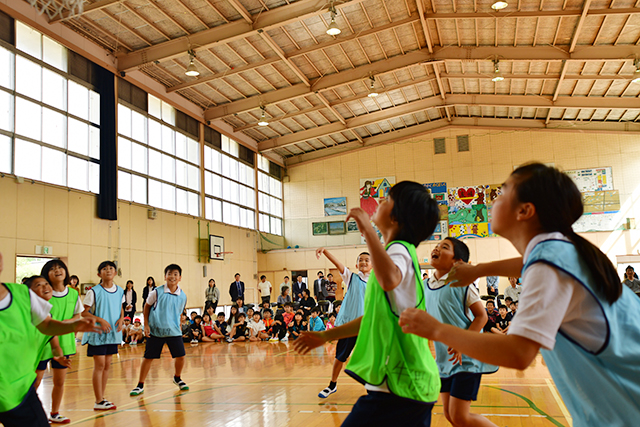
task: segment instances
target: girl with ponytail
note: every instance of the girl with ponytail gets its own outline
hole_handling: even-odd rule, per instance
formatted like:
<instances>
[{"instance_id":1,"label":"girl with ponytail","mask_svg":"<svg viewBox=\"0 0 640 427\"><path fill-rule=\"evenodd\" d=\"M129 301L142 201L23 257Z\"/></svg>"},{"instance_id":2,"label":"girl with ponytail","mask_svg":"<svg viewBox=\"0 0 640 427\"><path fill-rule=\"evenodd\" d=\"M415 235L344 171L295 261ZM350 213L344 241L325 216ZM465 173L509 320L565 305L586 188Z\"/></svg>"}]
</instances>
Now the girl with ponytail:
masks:
<instances>
[{"instance_id":1,"label":"girl with ponytail","mask_svg":"<svg viewBox=\"0 0 640 427\"><path fill-rule=\"evenodd\" d=\"M439 323L425 312L413 309L405 310L399 319L404 331L441 342L473 358L486 363L520 369L528 367L540 350L558 389L573 418L574 426L635 425L640 417L640 326L635 320L640 312L640 299L621 283L611 260L595 246L572 230L572 225L583 213L581 194L571 179L559 170L537 163L518 167L502 186L502 194L494 202L492 210L492 230L512 243L523 257L472 266L467 264L458 266L448 275L452 286L465 286L482 276L523 276L523 290L520 296L518 315L513 319L507 335L479 334Z\"/></svg>"}]
</instances>

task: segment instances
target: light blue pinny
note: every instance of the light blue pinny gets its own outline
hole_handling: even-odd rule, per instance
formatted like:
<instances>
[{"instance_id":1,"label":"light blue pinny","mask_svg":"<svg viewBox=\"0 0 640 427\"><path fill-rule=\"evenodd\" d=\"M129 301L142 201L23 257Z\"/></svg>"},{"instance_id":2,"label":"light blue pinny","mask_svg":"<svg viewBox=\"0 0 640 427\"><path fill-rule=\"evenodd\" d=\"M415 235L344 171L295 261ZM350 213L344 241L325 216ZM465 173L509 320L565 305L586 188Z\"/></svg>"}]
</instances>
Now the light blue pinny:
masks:
<instances>
[{"instance_id":1,"label":"light blue pinny","mask_svg":"<svg viewBox=\"0 0 640 427\"><path fill-rule=\"evenodd\" d=\"M468 329L474 318L472 314L467 315L465 305L468 291L468 287L462 287L454 288L448 285L433 289L427 283L426 290L431 292L426 292L426 311L432 316L442 323L453 325L462 329ZM445 379L459 373L475 373L484 374L493 373L497 371L499 367L481 362L463 354L461 365L448 360L452 357L448 353L448 346L439 342L434 341L436 353L436 361L439 370L440 378Z\"/></svg>"},{"instance_id":2,"label":"light blue pinny","mask_svg":"<svg viewBox=\"0 0 640 427\"><path fill-rule=\"evenodd\" d=\"M94 346L113 344L120 344L122 341L122 333L117 331L116 323L120 317L122 308L123 289L116 285L116 292L107 292L100 284L92 288L95 298L94 306L92 309L92 314L105 320L111 325L111 331L107 333L102 333L84 332L82 339L82 345L88 344Z\"/></svg>"},{"instance_id":3,"label":"light blue pinny","mask_svg":"<svg viewBox=\"0 0 640 427\"><path fill-rule=\"evenodd\" d=\"M352 272L346 295L341 306L335 322L335 327L340 326L358 318L364 315L364 301L367 282L362 280L357 272Z\"/></svg>"},{"instance_id":4,"label":"light blue pinny","mask_svg":"<svg viewBox=\"0 0 640 427\"><path fill-rule=\"evenodd\" d=\"M151 309L149 317L149 325L151 335L157 337L178 337L182 336L180 321L180 316L186 305L187 298L183 290L177 295L165 291L165 285L156 288L157 298L156 302Z\"/></svg>"},{"instance_id":5,"label":"light blue pinny","mask_svg":"<svg viewBox=\"0 0 640 427\"><path fill-rule=\"evenodd\" d=\"M561 328L558 332L554 349L541 351L546 364L561 395L573 419L573 426L588 426L627 427L640 425L640 326L638 319L640 312L640 299L627 286L622 286L622 296L611 305L596 292L592 277L587 265L580 257L572 243L561 240L548 240L537 244L526 261L522 272L535 263L542 262L560 270L577 280L596 300L602 309L607 325L607 336L603 347L594 353L585 349L563 332ZM530 286L543 286L543 284L531 284Z\"/></svg>"}]
</instances>

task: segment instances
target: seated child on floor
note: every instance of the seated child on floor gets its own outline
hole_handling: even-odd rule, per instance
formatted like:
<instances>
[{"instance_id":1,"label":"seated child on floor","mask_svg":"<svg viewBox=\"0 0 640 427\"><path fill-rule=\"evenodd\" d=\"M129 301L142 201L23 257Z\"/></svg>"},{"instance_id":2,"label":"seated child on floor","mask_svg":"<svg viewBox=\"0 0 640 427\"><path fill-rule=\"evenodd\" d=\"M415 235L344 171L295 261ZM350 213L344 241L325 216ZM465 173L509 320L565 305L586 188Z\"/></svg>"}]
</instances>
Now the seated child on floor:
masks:
<instances>
[{"instance_id":1,"label":"seated child on floor","mask_svg":"<svg viewBox=\"0 0 640 427\"><path fill-rule=\"evenodd\" d=\"M248 322L249 336L249 340L254 342L269 339L269 336L266 332L266 328L264 323L261 318L261 314L257 311L253 314L253 318Z\"/></svg>"}]
</instances>

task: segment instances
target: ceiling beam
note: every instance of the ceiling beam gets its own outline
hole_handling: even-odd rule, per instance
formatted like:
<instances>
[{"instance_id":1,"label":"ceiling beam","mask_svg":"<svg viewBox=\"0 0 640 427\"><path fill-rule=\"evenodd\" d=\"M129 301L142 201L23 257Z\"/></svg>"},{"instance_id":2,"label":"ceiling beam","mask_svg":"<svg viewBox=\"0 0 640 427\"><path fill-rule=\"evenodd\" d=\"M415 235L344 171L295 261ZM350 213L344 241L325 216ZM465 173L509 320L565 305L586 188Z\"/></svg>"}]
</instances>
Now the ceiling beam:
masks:
<instances>
[{"instance_id":1,"label":"ceiling beam","mask_svg":"<svg viewBox=\"0 0 640 427\"><path fill-rule=\"evenodd\" d=\"M88 5L84 6L82 13L78 14L73 14L73 16L69 10L65 11L61 14L54 18L49 21L49 25L67 19L79 17L89 12L99 10L103 8L107 7L115 3L118 3L123 0L101 0Z\"/></svg>"},{"instance_id":2,"label":"ceiling beam","mask_svg":"<svg viewBox=\"0 0 640 427\"><path fill-rule=\"evenodd\" d=\"M584 14L585 16L633 15L640 14L640 8L607 8L603 9L594 9L586 11L577 9L571 10L566 9L554 10L543 10L504 12L481 12L475 13L471 12L445 13L435 13L426 15L426 20L463 19L492 19L509 18L513 19L522 18L553 18L580 17Z\"/></svg>"},{"instance_id":3,"label":"ceiling beam","mask_svg":"<svg viewBox=\"0 0 640 427\"><path fill-rule=\"evenodd\" d=\"M286 167L291 167L350 152L365 149L378 145L396 142L427 135L446 129L456 128L471 129L502 130L508 129L515 130L533 130L545 132L629 132L640 133L640 123L596 122L555 121L545 124L545 119L513 119L469 117L453 117L451 122L441 119L397 130L376 135L363 139L362 143L358 141L353 141L287 158L284 161Z\"/></svg>"},{"instance_id":4,"label":"ceiling beam","mask_svg":"<svg viewBox=\"0 0 640 427\"><path fill-rule=\"evenodd\" d=\"M321 15L327 12L327 4L325 0L300 0L293 3L262 12L255 17L252 24L243 19L220 25L216 27L178 38L127 54L118 56L118 70L127 71L155 61L169 60L185 54L191 47L196 51L214 46L228 43L234 40L242 39L257 34L258 30L267 31L275 29L294 22L298 22L308 18ZM335 5L336 10L362 2L366 0L346 0Z\"/></svg>"},{"instance_id":5,"label":"ceiling beam","mask_svg":"<svg viewBox=\"0 0 640 427\"><path fill-rule=\"evenodd\" d=\"M371 35L385 31L394 29L405 25L409 25L419 20L418 15L414 13L410 17L381 26L373 28L344 37L336 38L326 42L321 43L297 50L285 55L286 60L306 55L313 52L319 51ZM283 60L279 57L273 57L224 72L214 74L185 82L167 89L167 93L207 83L220 78L241 72L248 71Z\"/></svg>"},{"instance_id":6,"label":"ceiling beam","mask_svg":"<svg viewBox=\"0 0 640 427\"><path fill-rule=\"evenodd\" d=\"M573 52L575 49L581 29L587 16L588 12L591 2L591 0L585 0L581 14L576 25L574 33L571 40L570 45L569 52Z\"/></svg>"},{"instance_id":7,"label":"ceiling beam","mask_svg":"<svg viewBox=\"0 0 640 427\"><path fill-rule=\"evenodd\" d=\"M367 78L370 74L379 75L395 71L426 62L451 60L478 61L488 61L498 55L501 61L539 61L543 62L573 60L587 61L591 60L602 61L606 60L633 61L634 54L637 48L629 46L595 46L581 47L571 54L557 46L531 47L484 46L471 49L464 47L434 47L434 53L430 54L427 49L418 50L341 72L328 75L311 81L311 88L298 85L273 91L209 108L205 112L205 120L211 120L257 108L261 105L280 102L307 95L317 91L329 90Z\"/></svg>"},{"instance_id":8,"label":"ceiling beam","mask_svg":"<svg viewBox=\"0 0 640 427\"><path fill-rule=\"evenodd\" d=\"M562 83L565 78L568 66L568 62L564 60L562 67L560 76L557 82L552 101L556 101L559 95Z\"/></svg>"},{"instance_id":9,"label":"ceiling beam","mask_svg":"<svg viewBox=\"0 0 640 427\"><path fill-rule=\"evenodd\" d=\"M277 55L281 60L283 60L294 73L306 86L310 87L310 83L309 80L303 72L293 63L291 59L287 58L284 51L280 48L266 32L259 30L258 33L262 39Z\"/></svg>"},{"instance_id":10,"label":"ceiling beam","mask_svg":"<svg viewBox=\"0 0 640 427\"><path fill-rule=\"evenodd\" d=\"M501 95L449 95L444 102L439 96L435 96L366 114L352 118L346 121L346 125L337 122L259 142L258 147L260 151L266 151L312 139L327 136L331 134L374 124L378 122L432 108L443 108L461 106L512 107L519 108L538 108L603 109L629 109L640 110L640 104L635 97L622 98L618 97L584 97L580 98L568 97L560 97L554 102L552 97L513 95L509 96Z\"/></svg>"},{"instance_id":11,"label":"ceiling beam","mask_svg":"<svg viewBox=\"0 0 640 427\"><path fill-rule=\"evenodd\" d=\"M433 53L433 44L427 22L425 16L425 12L424 5L422 0L416 0L416 4L421 23L426 41L428 51Z\"/></svg>"},{"instance_id":12,"label":"ceiling beam","mask_svg":"<svg viewBox=\"0 0 640 427\"><path fill-rule=\"evenodd\" d=\"M251 15L249 11L237 0L228 0L231 4L234 9L241 15L244 20L251 24L253 23L253 20Z\"/></svg>"}]
</instances>

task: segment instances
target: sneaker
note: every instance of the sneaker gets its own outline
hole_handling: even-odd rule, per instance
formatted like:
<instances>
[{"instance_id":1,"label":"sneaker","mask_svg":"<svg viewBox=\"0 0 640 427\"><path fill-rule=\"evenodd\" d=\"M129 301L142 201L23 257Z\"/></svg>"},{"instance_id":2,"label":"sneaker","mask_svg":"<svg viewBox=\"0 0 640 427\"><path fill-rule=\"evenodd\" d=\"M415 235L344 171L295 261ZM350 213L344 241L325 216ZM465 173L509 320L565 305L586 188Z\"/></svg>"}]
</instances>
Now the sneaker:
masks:
<instances>
[{"instance_id":1,"label":"sneaker","mask_svg":"<svg viewBox=\"0 0 640 427\"><path fill-rule=\"evenodd\" d=\"M322 390L318 395L318 397L322 398L326 398L337 391L337 386L334 388L333 389L328 387Z\"/></svg>"},{"instance_id":2,"label":"sneaker","mask_svg":"<svg viewBox=\"0 0 640 427\"><path fill-rule=\"evenodd\" d=\"M143 387L139 387L137 386L130 392L130 396L136 396L140 395L144 393L144 389Z\"/></svg>"},{"instance_id":3,"label":"sneaker","mask_svg":"<svg viewBox=\"0 0 640 427\"><path fill-rule=\"evenodd\" d=\"M288 336L286 336L279 341L283 342L287 342L289 340Z\"/></svg>"},{"instance_id":4,"label":"sneaker","mask_svg":"<svg viewBox=\"0 0 640 427\"><path fill-rule=\"evenodd\" d=\"M192 341L191 339L191 344L197 344L198 342L198 340L197 339L193 339Z\"/></svg>"},{"instance_id":5,"label":"sneaker","mask_svg":"<svg viewBox=\"0 0 640 427\"><path fill-rule=\"evenodd\" d=\"M116 405L106 400L94 404L94 410L114 410L116 409Z\"/></svg>"},{"instance_id":6,"label":"sneaker","mask_svg":"<svg viewBox=\"0 0 640 427\"><path fill-rule=\"evenodd\" d=\"M270 342L277 342L280 340L276 337L273 337L268 340Z\"/></svg>"},{"instance_id":7,"label":"sneaker","mask_svg":"<svg viewBox=\"0 0 640 427\"><path fill-rule=\"evenodd\" d=\"M131 341L130 345L132 346L137 345L137 341Z\"/></svg>"},{"instance_id":8,"label":"sneaker","mask_svg":"<svg viewBox=\"0 0 640 427\"><path fill-rule=\"evenodd\" d=\"M176 381L174 377L173 382L174 384L178 386L180 390L189 390L189 386L182 380L180 378L180 381Z\"/></svg>"},{"instance_id":9,"label":"sneaker","mask_svg":"<svg viewBox=\"0 0 640 427\"><path fill-rule=\"evenodd\" d=\"M233 338L229 337L227 337L226 340L226 342L231 343L233 342Z\"/></svg>"},{"instance_id":10,"label":"sneaker","mask_svg":"<svg viewBox=\"0 0 640 427\"><path fill-rule=\"evenodd\" d=\"M50 415L48 419L52 423L67 424L71 422L71 420L59 414L55 414L57 415Z\"/></svg>"}]
</instances>

